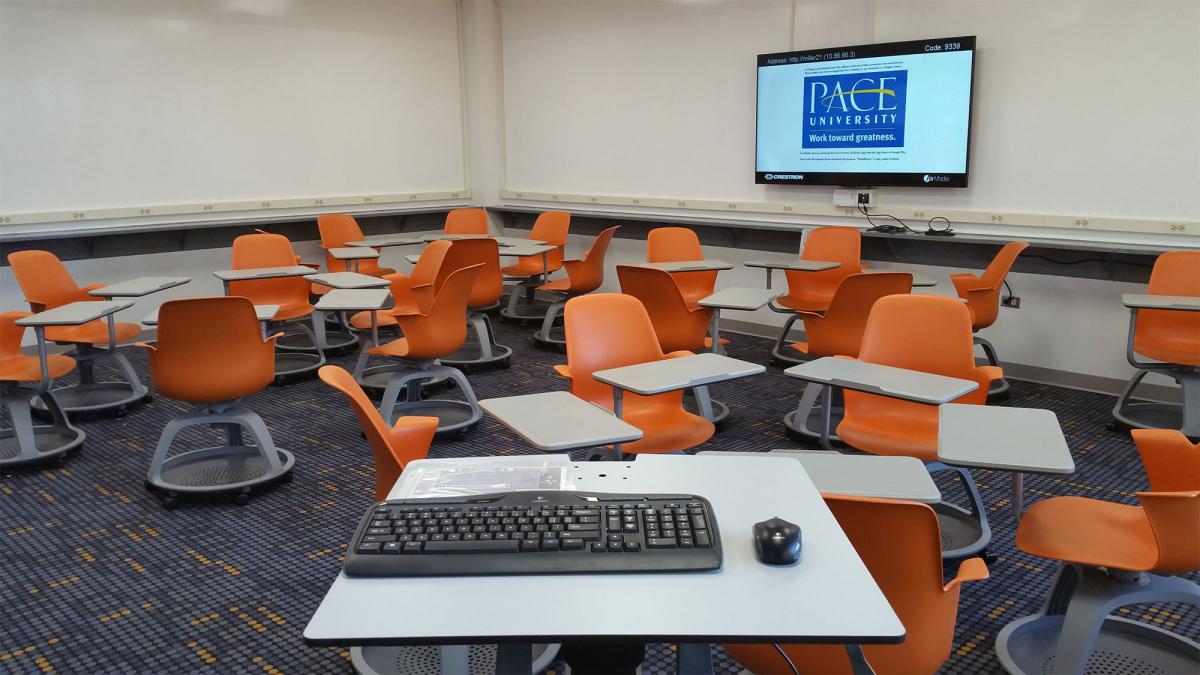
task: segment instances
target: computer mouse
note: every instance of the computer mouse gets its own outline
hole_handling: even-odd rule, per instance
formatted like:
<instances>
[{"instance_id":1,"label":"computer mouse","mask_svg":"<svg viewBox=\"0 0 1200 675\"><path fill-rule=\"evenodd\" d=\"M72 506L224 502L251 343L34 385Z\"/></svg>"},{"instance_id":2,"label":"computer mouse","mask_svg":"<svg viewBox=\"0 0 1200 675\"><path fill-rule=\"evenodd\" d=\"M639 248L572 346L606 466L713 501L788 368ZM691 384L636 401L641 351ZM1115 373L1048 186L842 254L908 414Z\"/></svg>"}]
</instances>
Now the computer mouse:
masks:
<instances>
[{"instance_id":1,"label":"computer mouse","mask_svg":"<svg viewBox=\"0 0 1200 675\"><path fill-rule=\"evenodd\" d=\"M755 549L758 559L765 564L782 566L795 564L799 559L801 548L801 530L799 526L777 517L757 523L753 527L753 536Z\"/></svg>"}]
</instances>

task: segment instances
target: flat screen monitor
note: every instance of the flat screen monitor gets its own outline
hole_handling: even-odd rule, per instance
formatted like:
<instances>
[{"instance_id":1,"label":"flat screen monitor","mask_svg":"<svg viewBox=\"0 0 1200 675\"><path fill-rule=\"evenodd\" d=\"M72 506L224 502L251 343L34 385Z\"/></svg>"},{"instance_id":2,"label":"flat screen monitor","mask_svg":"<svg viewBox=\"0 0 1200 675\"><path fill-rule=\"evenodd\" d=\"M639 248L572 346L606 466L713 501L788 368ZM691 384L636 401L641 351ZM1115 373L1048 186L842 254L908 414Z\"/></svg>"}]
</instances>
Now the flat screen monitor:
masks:
<instances>
[{"instance_id":1,"label":"flat screen monitor","mask_svg":"<svg viewBox=\"0 0 1200 675\"><path fill-rule=\"evenodd\" d=\"M968 36L759 55L757 63L757 121L755 182L760 184L882 186L967 187L975 38Z\"/></svg>"}]
</instances>

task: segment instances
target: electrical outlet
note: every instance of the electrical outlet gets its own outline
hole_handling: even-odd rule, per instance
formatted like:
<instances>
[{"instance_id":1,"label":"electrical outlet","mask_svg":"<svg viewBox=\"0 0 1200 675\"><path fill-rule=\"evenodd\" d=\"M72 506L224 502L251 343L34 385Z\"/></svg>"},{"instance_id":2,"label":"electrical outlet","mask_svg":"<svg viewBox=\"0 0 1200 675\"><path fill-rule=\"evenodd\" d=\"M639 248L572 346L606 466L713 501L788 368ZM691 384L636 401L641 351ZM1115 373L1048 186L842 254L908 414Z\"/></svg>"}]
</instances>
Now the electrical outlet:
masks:
<instances>
[{"instance_id":1,"label":"electrical outlet","mask_svg":"<svg viewBox=\"0 0 1200 675\"><path fill-rule=\"evenodd\" d=\"M833 205L843 207L851 207L857 209L858 207L869 208L875 206L875 191L867 189L835 189L833 197Z\"/></svg>"},{"instance_id":2,"label":"electrical outlet","mask_svg":"<svg viewBox=\"0 0 1200 675\"><path fill-rule=\"evenodd\" d=\"M1021 298L1018 296L1008 296L1001 299L1001 305L1008 308L1019 309L1021 305Z\"/></svg>"}]
</instances>

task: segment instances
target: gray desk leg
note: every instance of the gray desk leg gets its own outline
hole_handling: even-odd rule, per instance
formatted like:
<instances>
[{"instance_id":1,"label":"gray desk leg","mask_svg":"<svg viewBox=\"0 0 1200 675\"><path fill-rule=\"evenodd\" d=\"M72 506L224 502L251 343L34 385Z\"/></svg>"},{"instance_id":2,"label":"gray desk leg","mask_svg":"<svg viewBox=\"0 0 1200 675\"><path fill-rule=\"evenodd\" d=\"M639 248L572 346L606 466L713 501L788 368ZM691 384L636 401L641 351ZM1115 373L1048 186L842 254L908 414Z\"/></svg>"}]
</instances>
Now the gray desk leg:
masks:
<instances>
[{"instance_id":1,"label":"gray desk leg","mask_svg":"<svg viewBox=\"0 0 1200 675\"><path fill-rule=\"evenodd\" d=\"M266 340L267 336L267 330L269 321L260 321L260 333L264 341Z\"/></svg>"},{"instance_id":2,"label":"gray desk leg","mask_svg":"<svg viewBox=\"0 0 1200 675\"><path fill-rule=\"evenodd\" d=\"M712 343L711 348L712 353L719 353L720 349L719 338L719 324L720 308L713 308L710 329L710 334Z\"/></svg>"},{"instance_id":3,"label":"gray desk leg","mask_svg":"<svg viewBox=\"0 0 1200 675\"><path fill-rule=\"evenodd\" d=\"M326 326L325 311L317 310L312 313L312 318L313 330L317 349L324 350L328 348L325 325Z\"/></svg>"},{"instance_id":4,"label":"gray desk leg","mask_svg":"<svg viewBox=\"0 0 1200 675\"><path fill-rule=\"evenodd\" d=\"M830 440L832 422L831 419L833 403L833 385L827 385L823 387L822 396L823 403L822 416L822 428L820 438L821 446L826 450L833 450ZM813 382L808 385L812 386Z\"/></svg>"},{"instance_id":5,"label":"gray desk leg","mask_svg":"<svg viewBox=\"0 0 1200 675\"><path fill-rule=\"evenodd\" d=\"M851 664L854 675L875 675L875 672L865 657L859 644L846 644L845 648Z\"/></svg>"},{"instance_id":6,"label":"gray desk leg","mask_svg":"<svg viewBox=\"0 0 1200 675\"><path fill-rule=\"evenodd\" d=\"M230 282L227 280L222 280L223 290L223 294L227 297L230 293Z\"/></svg>"},{"instance_id":7,"label":"gray desk leg","mask_svg":"<svg viewBox=\"0 0 1200 675\"><path fill-rule=\"evenodd\" d=\"M497 675L529 675L532 671L532 643L505 643L497 645L496 670ZM464 670L459 672L468 672Z\"/></svg>"},{"instance_id":8,"label":"gray desk leg","mask_svg":"<svg viewBox=\"0 0 1200 675\"><path fill-rule=\"evenodd\" d=\"M765 269L766 275L766 287L768 290L772 289L773 272L772 268L769 267Z\"/></svg>"},{"instance_id":9,"label":"gray desk leg","mask_svg":"<svg viewBox=\"0 0 1200 675\"><path fill-rule=\"evenodd\" d=\"M377 311L369 311L371 319L371 332L373 347L379 347L378 333L377 316Z\"/></svg>"},{"instance_id":10,"label":"gray desk leg","mask_svg":"<svg viewBox=\"0 0 1200 675\"><path fill-rule=\"evenodd\" d=\"M1014 521L1019 522L1023 511L1023 473L1019 472L1013 472L1012 501Z\"/></svg>"},{"instance_id":11,"label":"gray desk leg","mask_svg":"<svg viewBox=\"0 0 1200 675\"><path fill-rule=\"evenodd\" d=\"M613 410L614 414L618 419L622 418L623 389L614 386L613 391ZM617 462L623 460L622 447L622 443L616 443L613 445L614 451L614 458Z\"/></svg>"},{"instance_id":12,"label":"gray desk leg","mask_svg":"<svg viewBox=\"0 0 1200 675\"><path fill-rule=\"evenodd\" d=\"M713 670L710 647L709 643L678 643L677 648L677 675L713 675Z\"/></svg>"},{"instance_id":13,"label":"gray desk leg","mask_svg":"<svg viewBox=\"0 0 1200 675\"><path fill-rule=\"evenodd\" d=\"M548 255L549 251L544 251L542 255L543 255L543 261L542 284L547 284L549 280L548 259Z\"/></svg>"}]
</instances>

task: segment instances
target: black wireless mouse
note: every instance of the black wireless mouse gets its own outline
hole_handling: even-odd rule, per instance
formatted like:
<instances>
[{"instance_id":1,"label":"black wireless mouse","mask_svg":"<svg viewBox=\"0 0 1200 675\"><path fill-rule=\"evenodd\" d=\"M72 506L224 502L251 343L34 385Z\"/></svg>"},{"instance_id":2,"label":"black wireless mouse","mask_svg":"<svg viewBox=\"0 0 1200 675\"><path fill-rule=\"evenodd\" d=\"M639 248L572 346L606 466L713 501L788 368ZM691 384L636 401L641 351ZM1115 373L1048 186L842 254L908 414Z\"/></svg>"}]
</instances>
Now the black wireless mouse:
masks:
<instances>
[{"instance_id":1,"label":"black wireless mouse","mask_svg":"<svg viewBox=\"0 0 1200 675\"><path fill-rule=\"evenodd\" d=\"M755 549L758 559L765 564L782 566L795 564L799 559L801 548L801 530L799 526L777 517L757 523L753 526L753 536Z\"/></svg>"}]
</instances>

